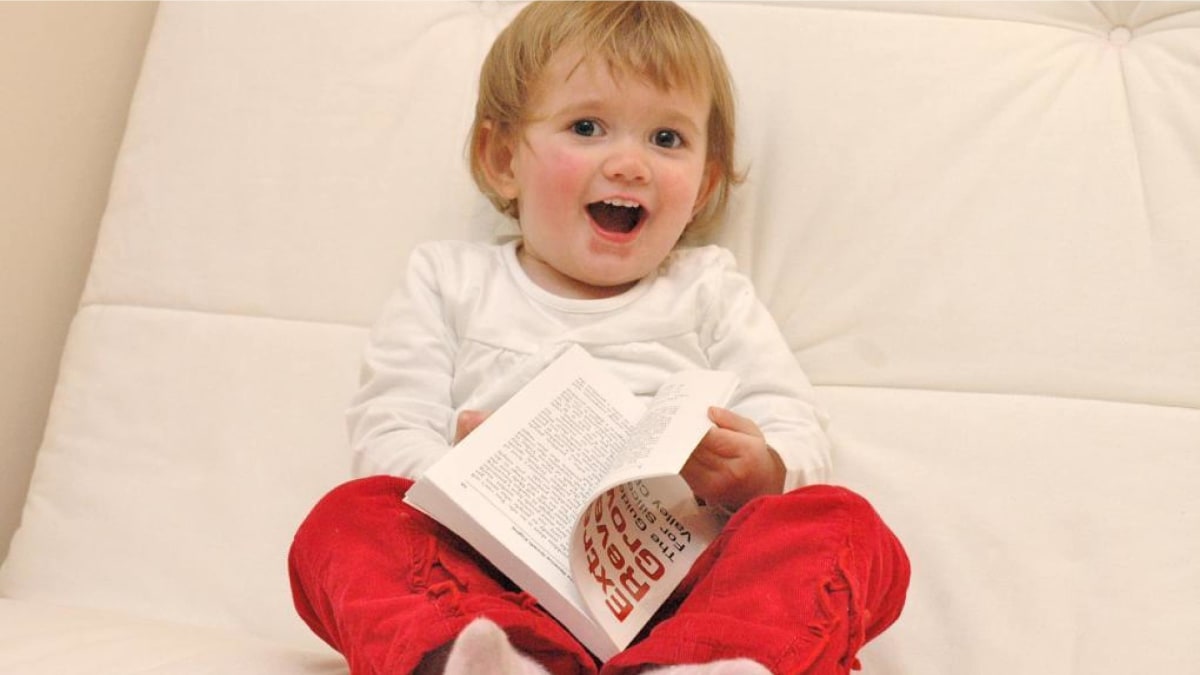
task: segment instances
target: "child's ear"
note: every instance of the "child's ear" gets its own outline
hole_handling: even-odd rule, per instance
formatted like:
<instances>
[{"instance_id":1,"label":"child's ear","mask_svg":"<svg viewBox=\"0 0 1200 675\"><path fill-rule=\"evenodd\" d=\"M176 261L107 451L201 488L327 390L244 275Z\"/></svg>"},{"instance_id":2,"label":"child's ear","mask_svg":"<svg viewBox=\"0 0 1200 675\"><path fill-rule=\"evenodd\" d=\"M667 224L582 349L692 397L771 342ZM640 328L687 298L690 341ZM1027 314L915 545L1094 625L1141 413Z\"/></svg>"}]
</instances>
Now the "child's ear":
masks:
<instances>
[{"instance_id":1,"label":"child's ear","mask_svg":"<svg viewBox=\"0 0 1200 675\"><path fill-rule=\"evenodd\" d=\"M510 131L503 128L492 120L484 121L480 132L478 152L483 170L489 184L497 195L508 200L516 199L520 191L513 168L514 152L514 140Z\"/></svg>"}]
</instances>

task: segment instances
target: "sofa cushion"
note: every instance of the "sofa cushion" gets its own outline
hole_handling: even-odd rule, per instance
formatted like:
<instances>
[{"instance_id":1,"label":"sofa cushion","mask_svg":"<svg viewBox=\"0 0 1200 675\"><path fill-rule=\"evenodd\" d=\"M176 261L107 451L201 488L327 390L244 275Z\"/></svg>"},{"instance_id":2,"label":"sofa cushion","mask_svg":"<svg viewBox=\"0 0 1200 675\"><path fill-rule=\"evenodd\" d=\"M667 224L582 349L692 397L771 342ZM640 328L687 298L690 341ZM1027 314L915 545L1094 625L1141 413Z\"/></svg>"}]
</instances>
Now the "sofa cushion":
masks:
<instances>
[{"instance_id":1,"label":"sofa cushion","mask_svg":"<svg viewBox=\"0 0 1200 675\"><path fill-rule=\"evenodd\" d=\"M294 675L345 675L345 663L338 655L292 648L230 632L144 619L118 613L0 599L0 672L27 675L62 675L66 673L87 673L91 675Z\"/></svg>"}]
</instances>

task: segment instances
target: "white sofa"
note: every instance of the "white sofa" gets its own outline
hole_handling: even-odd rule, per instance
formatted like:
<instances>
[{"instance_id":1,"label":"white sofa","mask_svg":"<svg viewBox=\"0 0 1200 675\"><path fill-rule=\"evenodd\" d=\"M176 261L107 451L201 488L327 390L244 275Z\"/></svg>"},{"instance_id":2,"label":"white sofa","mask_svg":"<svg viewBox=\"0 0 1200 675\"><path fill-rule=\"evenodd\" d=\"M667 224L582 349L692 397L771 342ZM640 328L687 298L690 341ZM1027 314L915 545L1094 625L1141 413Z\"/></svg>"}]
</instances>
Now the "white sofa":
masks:
<instances>
[{"instance_id":1,"label":"white sofa","mask_svg":"<svg viewBox=\"0 0 1200 675\"><path fill-rule=\"evenodd\" d=\"M1200 222L1200 3L859 3L689 4L724 47L740 94L740 158L750 171L719 241L733 250L778 319L831 416L837 480L868 495L908 546L915 574L905 616L862 655L866 673L904 675L1200 673ZM284 557L295 527L321 493L349 476L342 410L354 387L366 328L401 277L408 249L423 239L493 236L503 225L469 183L463 156L478 63L515 6L480 3L163 3L158 12L82 303L73 324L20 528L0 571L0 673L28 675L344 673L342 660L311 636L291 611Z\"/></svg>"}]
</instances>

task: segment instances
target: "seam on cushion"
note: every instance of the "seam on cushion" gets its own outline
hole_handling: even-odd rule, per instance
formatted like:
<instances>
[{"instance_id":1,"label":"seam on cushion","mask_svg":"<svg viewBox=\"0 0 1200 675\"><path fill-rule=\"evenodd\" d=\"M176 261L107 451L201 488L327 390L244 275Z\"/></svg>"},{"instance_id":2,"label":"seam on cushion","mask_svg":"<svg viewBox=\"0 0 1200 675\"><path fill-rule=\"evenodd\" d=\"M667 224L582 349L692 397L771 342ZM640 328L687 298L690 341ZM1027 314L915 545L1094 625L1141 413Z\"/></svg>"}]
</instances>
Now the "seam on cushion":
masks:
<instances>
[{"instance_id":1,"label":"seam on cushion","mask_svg":"<svg viewBox=\"0 0 1200 675\"><path fill-rule=\"evenodd\" d=\"M1127 125L1138 180L1140 201L1145 221L1149 227L1151 238L1154 233L1154 221L1149 206L1149 188L1143 167L1142 154L1137 131L1134 105L1130 94L1128 64L1124 48L1116 50L1120 69L1121 92L1124 100L1127 119Z\"/></svg>"},{"instance_id":2,"label":"seam on cushion","mask_svg":"<svg viewBox=\"0 0 1200 675\"><path fill-rule=\"evenodd\" d=\"M1156 34L1178 30L1196 30L1199 26L1175 26L1158 30L1146 31L1147 28L1162 22L1175 20L1179 17L1198 12L1200 12L1200 8L1191 8L1167 14L1153 19L1144 23L1131 22L1131 27L1137 30L1141 35Z\"/></svg>"},{"instance_id":3,"label":"seam on cushion","mask_svg":"<svg viewBox=\"0 0 1200 675\"><path fill-rule=\"evenodd\" d=\"M906 391L936 394L963 394L987 397L1021 398L1037 400L1041 399L1061 401L1074 401L1086 403L1097 403L1167 410L1174 410L1190 412L1200 412L1200 406L1180 403L1166 403L1135 401L1095 397L1072 396L1026 392L1014 392L928 387L909 387L893 385L846 384L829 383L812 383L815 390L832 389L878 390L892 392L902 392Z\"/></svg>"},{"instance_id":4,"label":"seam on cushion","mask_svg":"<svg viewBox=\"0 0 1200 675\"><path fill-rule=\"evenodd\" d=\"M369 330L369 325L351 322L328 319L285 317L244 312L226 311L128 303L94 302L86 302L80 304L75 314L76 317L88 310L108 308L122 310L154 312L177 313L196 315L205 315L218 318L245 319L335 327L340 327L358 330Z\"/></svg>"},{"instance_id":5,"label":"seam on cushion","mask_svg":"<svg viewBox=\"0 0 1200 675\"><path fill-rule=\"evenodd\" d=\"M827 2L805 5L792 8L807 11L852 12L894 16L925 17L941 19L1015 24L1053 29L1088 35L1098 35L1095 31L1086 30L1076 25L1059 22L1042 22L1014 17L980 16L961 14L950 14L932 11L922 11L917 8L923 3L895 2L896 7L875 7L853 6L846 2L844 7L838 0L831 0ZM736 3L766 7L778 6L777 3L765 0Z\"/></svg>"},{"instance_id":6,"label":"seam on cushion","mask_svg":"<svg viewBox=\"0 0 1200 675\"><path fill-rule=\"evenodd\" d=\"M1178 26L1174 26L1158 30L1146 31L1146 26L1151 26L1157 23L1178 17L1189 12L1180 12L1176 14L1165 16L1151 21L1146 24L1134 26L1134 29L1143 37L1150 35L1160 35L1164 33L1179 31L1183 30L1190 31L1195 31L1200 30L1200 26L1192 26L1188 25ZM1200 12L1200 8L1196 10L1188 10L1191 12Z\"/></svg>"}]
</instances>

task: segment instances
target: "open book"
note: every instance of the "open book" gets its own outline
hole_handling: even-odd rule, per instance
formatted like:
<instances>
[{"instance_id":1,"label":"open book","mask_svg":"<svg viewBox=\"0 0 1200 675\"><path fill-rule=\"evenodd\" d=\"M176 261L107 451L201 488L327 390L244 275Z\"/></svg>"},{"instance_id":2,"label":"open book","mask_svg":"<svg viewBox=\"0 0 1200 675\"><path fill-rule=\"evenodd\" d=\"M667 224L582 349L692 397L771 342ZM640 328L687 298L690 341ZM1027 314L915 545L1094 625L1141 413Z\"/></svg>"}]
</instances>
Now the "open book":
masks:
<instances>
[{"instance_id":1,"label":"open book","mask_svg":"<svg viewBox=\"0 0 1200 675\"><path fill-rule=\"evenodd\" d=\"M571 346L424 474L408 492L406 500L458 534L551 613L597 657L606 660L626 648L671 593L723 524L722 513L699 505L678 472L711 425L706 412L710 405L726 405L737 384L733 374L717 371L684 371L672 376L648 404L634 396L624 384L581 348Z\"/></svg>"}]
</instances>

